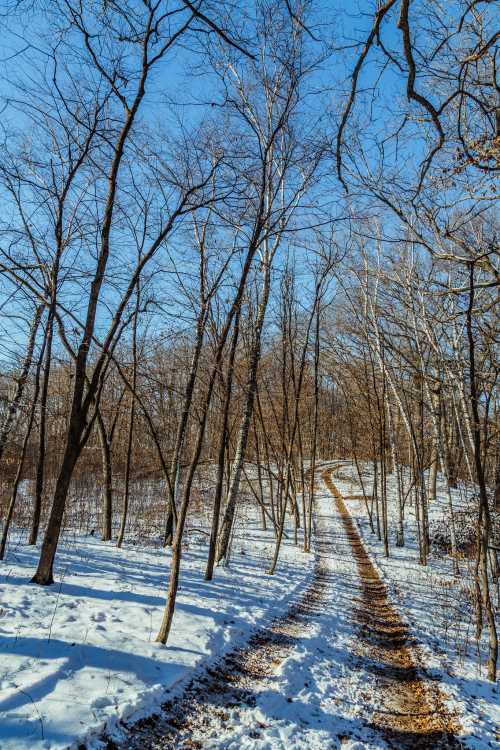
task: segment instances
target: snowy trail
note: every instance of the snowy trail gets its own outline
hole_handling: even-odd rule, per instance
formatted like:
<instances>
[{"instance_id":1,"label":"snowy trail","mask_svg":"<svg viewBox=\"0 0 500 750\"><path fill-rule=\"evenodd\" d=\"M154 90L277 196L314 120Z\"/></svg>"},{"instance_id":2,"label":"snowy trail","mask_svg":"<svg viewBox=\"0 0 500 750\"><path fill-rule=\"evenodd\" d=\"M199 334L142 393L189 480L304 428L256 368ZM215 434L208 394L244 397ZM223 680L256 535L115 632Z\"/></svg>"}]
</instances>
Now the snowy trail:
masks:
<instances>
[{"instance_id":1,"label":"snowy trail","mask_svg":"<svg viewBox=\"0 0 500 750\"><path fill-rule=\"evenodd\" d=\"M375 671L378 687L377 696L379 705L373 705L373 723L384 735L391 747L404 749L459 748L464 746L454 736L460 732L460 726L456 718L446 710L439 685L434 684L419 671L415 645L404 622L389 601L386 588L366 550L364 544L341 495L332 481L330 470L323 473L323 479L333 495L357 564L362 590L354 615L358 628L360 639L356 650L368 668Z\"/></svg>"},{"instance_id":2,"label":"snowy trail","mask_svg":"<svg viewBox=\"0 0 500 750\"><path fill-rule=\"evenodd\" d=\"M211 668L201 669L180 694L174 694L160 714L133 725L123 736L109 739L106 750L187 750L192 749L224 750L348 750L457 748L464 747L454 735L459 731L458 721L445 710L439 687L426 682L418 668L406 627L388 601L384 585L365 550L357 530L331 478L332 468L323 471L316 516L316 563L312 580L303 596L284 617L257 631L244 647L234 651Z\"/></svg>"},{"instance_id":3,"label":"snowy trail","mask_svg":"<svg viewBox=\"0 0 500 750\"><path fill-rule=\"evenodd\" d=\"M324 519L319 515L316 530L316 560L312 580L297 604L291 607L285 616L258 630L243 647L230 653L211 668L207 668L187 685L179 699L175 699L163 705L164 713L139 722L132 727L129 735L119 742L108 740L107 750L122 749L133 750L187 748L241 748L280 747L281 727L271 727L258 705L271 692L269 682L273 680L278 666L284 663L299 643L312 618L321 616L329 591L329 568L324 562L331 542ZM285 698L289 713L292 703ZM306 741L303 747L314 747Z\"/></svg>"}]
</instances>

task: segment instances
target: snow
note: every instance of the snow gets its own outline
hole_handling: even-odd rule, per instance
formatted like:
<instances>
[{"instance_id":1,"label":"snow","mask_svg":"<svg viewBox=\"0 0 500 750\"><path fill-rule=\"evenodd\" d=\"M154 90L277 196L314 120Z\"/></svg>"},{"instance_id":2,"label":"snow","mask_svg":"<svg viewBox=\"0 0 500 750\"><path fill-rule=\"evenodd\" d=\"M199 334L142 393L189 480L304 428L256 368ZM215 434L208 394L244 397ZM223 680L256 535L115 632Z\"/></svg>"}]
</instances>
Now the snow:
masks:
<instances>
[{"instance_id":1,"label":"snow","mask_svg":"<svg viewBox=\"0 0 500 750\"><path fill-rule=\"evenodd\" d=\"M112 544L102 542L92 536L66 536L58 552L55 586L39 587L29 583L38 557L38 551L14 540L0 569L0 728L1 750L54 750L77 745L125 719L131 720L150 713L165 699L166 690L188 678L196 666L244 640L254 628L286 609L302 586L313 563L312 556L306 556L285 539L278 575L271 577L266 574L273 547L273 532L257 530L256 515L247 508L251 514L249 530L245 519L245 533L234 536L230 568L218 568L213 582L203 581L206 552L206 536L191 534L183 562L178 602L169 643L166 647L154 642L162 617L166 590L170 553L158 546L117 548Z\"/></svg>"},{"instance_id":2,"label":"snow","mask_svg":"<svg viewBox=\"0 0 500 750\"><path fill-rule=\"evenodd\" d=\"M461 575L454 577L450 558L432 550L427 567L419 564L414 509L408 505L405 512L405 547L395 547L395 533L391 534L390 558L385 558L383 545L370 530L363 500L347 501L350 513L354 517L366 545L388 587L392 599L418 641L422 659L430 676L440 681L449 697L448 707L458 710L468 747L480 750L489 747L498 747L500 720L499 687L486 680L486 667L487 637L484 631L479 655L474 641L475 622L470 600L472 586L471 573L473 562L466 559L460 561ZM443 476L439 477L436 502L429 506L429 518L431 522L447 518L448 500ZM361 494L357 481L349 481L348 477L357 478L356 469L349 464L342 467L339 478L333 477L340 492L347 496ZM461 510L470 505L474 488L464 484L451 492L455 510ZM388 477L389 525L395 528L397 490L393 477ZM370 489L373 479L371 470L365 466L365 483Z\"/></svg>"},{"instance_id":3,"label":"snow","mask_svg":"<svg viewBox=\"0 0 500 750\"><path fill-rule=\"evenodd\" d=\"M362 670L354 654L356 636L351 617L353 589L357 589L357 574L343 526L330 494L322 483L317 498L316 524L327 548L323 561L327 571L327 592L318 612L312 615L309 626L300 634L290 654L277 669L275 676L266 681L256 695L256 707L239 707L229 717L226 730L213 736L203 736L203 747L209 750L284 750L323 750L341 747L345 750L374 750L387 747L367 725L366 695L369 691L374 698L374 679Z\"/></svg>"},{"instance_id":4,"label":"snow","mask_svg":"<svg viewBox=\"0 0 500 750\"><path fill-rule=\"evenodd\" d=\"M110 737L123 738L123 725L153 713L167 697L171 698L212 660L246 640L257 627L265 626L297 600L311 577L314 559L285 539L277 575L266 575L273 547L273 534L258 529L258 512L245 505L233 543L230 568L218 568L213 583L203 581L207 538L190 533L182 567L181 585L171 638L166 648L153 642L162 616L170 553L155 545L120 549L91 537L66 537L57 559L58 580L53 587L39 588L29 583L38 552L19 542L10 545L8 557L0 570L2 605L0 616L0 746L2 750L57 749L73 747L103 748L98 738L105 728ZM388 744L372 724L373 712L383 708L375 669L358 650L359 628L353 616L354 602L360 591L358 572L340 515L327 489L320 482L315 518L318 539L322 539L327 593L275 673L257 687L255 705L234 707L220 731L208 731L201 740L207 750L334 750L383 750ZM382 544L370 533L362 501L346 501L393 601L419 642L419 655L429 677L440 681L447 696L446 707L457 711L467 746L475 750L497 746L496 726L500 720L497 689L486 680L484 666L474 650L471 613L466 597L470 581L464 560L461 579L454 578L448 558L432 554L427 568L418 564L412 507L407 507L405 548L397 549L392 542L390 559L384 557ZM360 493L353 468L345 464L334 484L347 496ZM446 511L447 499L441 482L439 498L430 514L438 520ZM395 489L390 482L390 517L395 515Z\"/></svg>"}]
</instances>

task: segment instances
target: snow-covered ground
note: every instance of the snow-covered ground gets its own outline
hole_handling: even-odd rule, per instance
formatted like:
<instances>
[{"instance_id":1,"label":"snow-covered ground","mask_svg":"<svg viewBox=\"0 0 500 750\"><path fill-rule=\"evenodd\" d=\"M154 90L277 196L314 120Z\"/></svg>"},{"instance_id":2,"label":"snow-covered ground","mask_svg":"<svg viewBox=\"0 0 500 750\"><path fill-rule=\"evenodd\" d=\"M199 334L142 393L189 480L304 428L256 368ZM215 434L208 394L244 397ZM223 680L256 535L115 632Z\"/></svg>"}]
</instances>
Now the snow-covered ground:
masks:
<instances>
[{"instance_id":1,"label":"snow-covered ground","mask_svg":"<svg viewBox=\"0 0 500 750\"><path fill-rule=\"evenodd\" d=\"M360 632L360 622L353 612L359 609L362 587L349 536L337 506L324 484L320 481L315 516L317 552L320 556L322 593L291 628L287 653L276 660L265 652L259 657L275 667L253 676L253 670L244 671L243 685L238 683L238 671L231 673L231 663L222 666L222 677L228 684L226 696L223 686L214 685L199 674L203 699L193 722L179 728L179 739L171 738L172 727L179 724L166 718L169 740L163 742L141 728L139 735L125 736L119 732L113 737L120 748L187 747L215 750L384 750L391 748L414 750L413 739L421 747L431 748L433 736L421 738L422 725L416 716L415 734L405 735L387 732L384 720L387 710L397 721L401 707L381 684L380 676L385 666L374 651L370 657L361 645L370 642L370 628L366 633ZM170 700L182 716L184 698L173 695ZM419 703L419 710L428 711L431 705ZM244 698L249 689L252 697L251 702ZM397 669L393 681L398 680Z\"/></svg>"},{"instance_id":2,"label":"snow-covered ground","mask_svg":"<svg viewBox=\"0 0 500 750\"><path fill-rule=\"evenodd\" d=\"M271 676L256 687L255 705L227 708L225 721L219 729L193 735L193 747L202 747L208 750L350 750L385 750L387 745L379 733L369 727L372 705L377 703L376 675L365 670L354 652L358 635L352 618L353 598L360 591L356 564L341 520L329 491L319 482L315 519L317 543L321 543L321 558L327 585L324 597L308 620L306 625L293 640L293 648ZM373 703L370 707L366 701L369 694Z\"/></svg>"},{"instance_id":3,"label":"snow-covered ground","mask_svg":"<svg viewBox=\"0 0 500 750\"><path fill-rule=\"evenodd\" d=\"M155 643L164 605L170 553L158 546L117 548L92 537L66 536L57 555L56 584L48 588L29 584L39 552L20 543L11 542L7 558L0 568L0 747L4 750L28 750L65 748L79 743L121 720L149 714L164 700L167 689L189 677L193 669L204 660L215 657L246 638L253 628L286 610L310 573L314 561L285 539L278 574L272 577L266 574L273 548L272 532L263 533L249 508L250 526L242 516L232 546L231 567L217 569L213 582L203 581L206 552L206 535L191 534L183 562L179 597L170 640L166 647Z\"/></svg>"},{"instance_id":4,"label":"snow-covered ground","mask_svg":"<svg viewBox=\"0 0 500 750\"><path fill-rule=\"evenodd\" d=\"M285 612L300 596L312 574L313 559L285 540L278 574L270 578L266 573L273 546L272 533L261 534L256 513L246 506L251 522L242 514L232 548L231 568L218 569L213 583L203 581L207 537L191 532L184 560L178 603L172 634L167 648L153 642L162 616L170 553L155 545L144 549L132 545L119 550L92 537L67 537L57 557L57 583L46 589L28 584L38 554L21 543L11 544L7 561L0 568L1 609L0 614L0 747L4 750L77 747L85 740L89 749L102 747L97 736L106 727L111 736L122 737L119 720L131 721L150 714L208 662L247 639L251 631ZM356 563L340 516L329 492L320 482L315 519L328 578L326 597L274 674L256 690L255 704L230 709L220 731L203 736L203 748L231 750L381 750L388 747L380 733L369 726L379 701L377 673L359 654L359 627L353 619L353 602L359 598L360 586ZM464 595L468 577L454 579L448 559L432 555L427 569L418 564L412 509L407 509L406 548L391 547L391 558L385 560L381 543L369 531L362 503L349 499L347 503L392 597L421 645L421 660L429 676L439 680L449 697L448 708L457 709L467 745L476 750L497 746L498 692L487 680L474 650L469 609ZM344 495L360 494L359 486L348 478L356 473L346 464L334 481ZM442 485L441 496L431 514L437 518L446 512Z\"/></svg>"},{"instance_id":5,"label":"snow-covered ground","mask_svg":"<svg viewBox=\"0 0 500 750\"><path fill-rule=\"evenodd\" d=\"M478 653L474 637L474 615L470 602L472 560L460 560L461 575L455 578L449 557L432 550L427 567L419 564L414 510L412 506L406 507L405 530L406 545L399 549L395 545L396 485L390 477L388 483L389 505L389 521L392 525L390 558L384 556L383 545L370 530L363 500L347 500L348 508L358 525L366 545L385 580L392 598L421 645L422 659L429 674L439 680L450 698L450 705L458 707L461 722L467 736L467 745L477 750L500 745L500 689L486 679L486 631ZM357 481L349 481L347 477L357 478L356 468L346 463L334 478L339 491L347 496L362 494ZM429 508L430 523L447 519L448 501L444 479L439 477L437 499ZM475 505L471 497L472 488L463 486L451 491L454 508L458 510ZM371 492L372 476L370 469L365 467L366 490Z\"/></svg>"}]
</instances>

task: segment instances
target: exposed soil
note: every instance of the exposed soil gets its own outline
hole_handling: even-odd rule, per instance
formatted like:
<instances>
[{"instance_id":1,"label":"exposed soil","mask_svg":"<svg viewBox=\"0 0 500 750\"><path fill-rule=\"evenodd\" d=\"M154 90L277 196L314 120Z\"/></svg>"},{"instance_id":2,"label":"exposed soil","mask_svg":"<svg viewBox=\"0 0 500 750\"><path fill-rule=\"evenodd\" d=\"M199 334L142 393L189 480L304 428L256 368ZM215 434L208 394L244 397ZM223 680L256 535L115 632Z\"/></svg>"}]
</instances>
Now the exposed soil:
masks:
<instances>
[{"instance_id":1,"label":"exposed soil","mask_svg":"<svg viewBox=\"0 0 500 750\"><path fill-rule=\"evenodd\" d=\"M330 591L332 573L325 562L331 544L319 518L315 536L317 556L312 581L298 603L292 607L284 617L257 631L243 648L236 649L213 666L197 674L179 695L163 705L161 714L150 717L130 727L126 739L118 744L107 739L107 750L193 750L204 747L206 738L212 738L238 721L238 709L255 706L258 692L275 676L277 668L290 653L315 618L321 615L324 602ZM357 529L340 494L331 479L332 469L322 472L322 478L335 499L351 549L356 561L360 580L360 597L353 602L353 616L359 628L359 639L354 647L360 670L375 672L378 688L376 702L371 708L370 728L385 740L390 747L400 750L458 749L464 747L455 735L461 730L458 720L445 709L439 686L431 682L419 667L414 644L403 621L389 602L386 589L366 551ZM249 732L249 736L256 739L265 734L267 725L257 723Z\"/></svg>"},{"instance_id":2,"label":"exposed soil","mask_svg":"<svg viewBox=\"0 0 500 750\"><path fill-rule=\"evenodd\" d=\"M125 741L118 744L111 740L107 740L107 750L195 750L204 746L203 737L223 729L227 731L230 710L234 722L234 709L256 705L255 694L262 685L271 679L279 666L300 640L312 617L322 614L322 604L328 592L330 572L323 563L324 553L328 546L320 522L315 530L316 560L312 580L298 602L290 608L285 616L258 630L243 647L233 651L213 666L206 669L190 681L181 695L163 705L161 714L150 717L133 725ZM251 734L256 739L265 731L266 726L257 724Z\"/></svg>"},{"instance_id":3,"label":"exposed soil","mask_svg":"<svg viewBox=\"0 0 500 750\"><path fill-rule=\"evenodd\" d=\"M379 689L376 702L384 708L374 707L372 725L381 731L389 745L397 749L420 750L443 748L462 748L463 744L455 737L460 731L460 725L456 717L446 710L439 685L432 683L418 663L415 641L410 635L407 627L389 601L386 587L372 562L342 497L332 480L333 469L327 469L321 476L335 499L357 566L361 585L361 597L356 600L353 615L358 623L360 639L357 643L357 653L364 668L375 672Z\"/></svg>"}]
</instances>

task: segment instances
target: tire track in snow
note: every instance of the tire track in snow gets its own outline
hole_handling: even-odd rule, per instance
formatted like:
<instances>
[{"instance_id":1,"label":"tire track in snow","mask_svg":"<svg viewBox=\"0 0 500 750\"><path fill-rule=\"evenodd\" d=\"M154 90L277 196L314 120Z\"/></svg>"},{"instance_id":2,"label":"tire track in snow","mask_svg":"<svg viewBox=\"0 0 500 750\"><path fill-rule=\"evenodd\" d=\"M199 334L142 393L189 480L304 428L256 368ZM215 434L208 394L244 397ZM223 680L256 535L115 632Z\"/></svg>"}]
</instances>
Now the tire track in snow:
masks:
<instances>
[{"instance_id":1,"label":"tire track in snow","mask_svg":"<svg viewBox=\"0 0 500 750\"><path fill-rule=\"evenodd\" d=\"M389 746L397 750L451 750L465 747L456 736L460 731L460 725L455 715L447 712L439 684L432 683L419 666L415 650L416 643L411 637L405 624L389 600L387 590L366 549L356 526L341 495L332 480L332 474L339 466L322 471L322 479L334 497L357 566L361 587L361 597L354 601L353 615L358 626L359 638L356 649L362 666L375 675L377 688L376 703L368 709L372 714L371 727L381 733Z\"/></svg>"},{"instance_id":2,"label":"tire track in snow","mask_svg":"<svg viewBox=\"0 0 500 750\"><path fill-rule=\"evenodd\" d=\"M225 747L231 733L231 727L238 719L238 711L256 707L258 693L268 685L270 678L274 677L279 666L290 654L302 638L312 619L323 614L325 600L330 590L331 571L327 563L327 556L331 549L331 538L323 518L317 515L315 533L315 564L312 578L306 590L284 616L273 621L269 626L260 628L243 646L231 652L215 664L194 675L181 694L163 704L161 713L139 721L127 729L126 737L122 742L104 738L104 747L108 750L197 750L206 746L206 740L214 741L214 737L220 736ZM247 739L256 741L264 736L270 724L257 721L247 734Z\"/></svg>"},{"instance_id":3,"label":"tire track in snow","mask_svg":"<svg viewBox=\"0 0 500 750\"><path fill-rule=\"evenodd\" d=\"M372 563L342 498L330 477L338 466L321 471L321 476L333 501L335 520L329 515L316 514L315 544L316 558L313 577L306 591L286 615L257 630L245 645L232 651L218 662L196 671L181 693L173 695L162 707L162 712L125 727L123 739L105 743L106 750L200 750L204 748L302 748L319 747L329 750L346 746L360 748L388 747L400 750L457 750L464 747L455 735L461 730L457 720L445 710L439 687L426 680L419 671L410 636L404 623L389 602L384 584ZM339 704L348 703L352 696L349 689L345 694L335 676L324 675L330 686L318 699L328 699L324 716L331 719L322 738L308 734L308 722L297 715L289 742L281 731L288 712L276 717L273 712L260 711L261 696L271 689L282 664L301 644L303 638L326 617L333 617L341 604L338 575L344 575L331 562L339 554L354 558L355 594L349 593L349 606L344 609L345 618L353 623L356 637L349 641L351 678L354 695L364 679L376 687L360 693L366 704L355 720L349 720L347 704L345 708L346 723L342 724L342 714L336 714ZM324 649L328 652L330 641L326 627ZM294 702L293 687L289 686L287 701Z\"/></svg>"}]
</instances>

